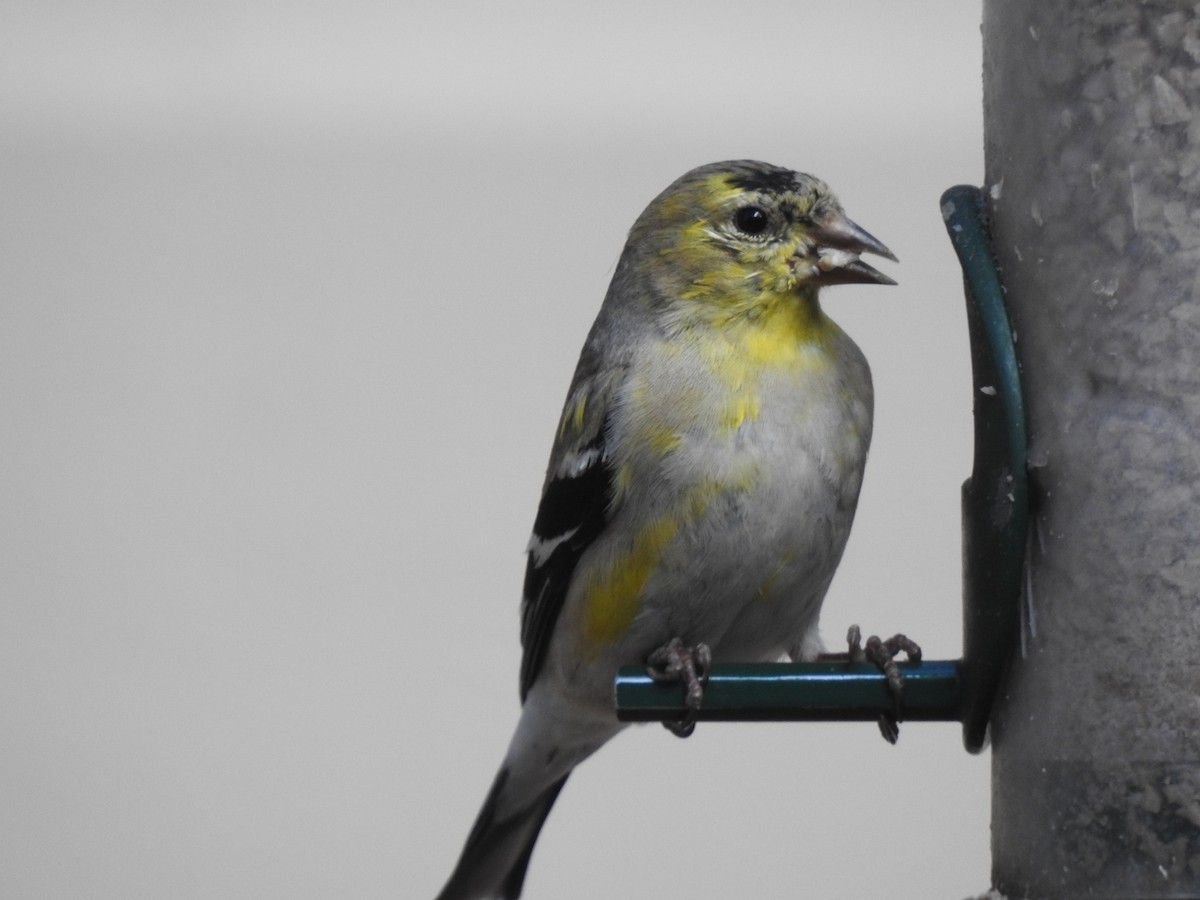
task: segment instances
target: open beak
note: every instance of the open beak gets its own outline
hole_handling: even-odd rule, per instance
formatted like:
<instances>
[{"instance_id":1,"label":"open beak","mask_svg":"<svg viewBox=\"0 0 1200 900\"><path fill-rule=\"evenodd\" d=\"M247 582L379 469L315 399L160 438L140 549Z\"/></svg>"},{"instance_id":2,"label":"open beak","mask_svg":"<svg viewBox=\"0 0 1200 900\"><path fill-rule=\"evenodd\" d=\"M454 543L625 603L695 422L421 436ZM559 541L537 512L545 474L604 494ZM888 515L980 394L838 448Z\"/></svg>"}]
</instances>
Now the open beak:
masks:
<instances>
[{"instance_id":1,"label":"open beak","mask_svg":"<svg viewBox=\"0 0 1200 900\"><path fill-rule=\"evenodd\" d=\"M809 231L809 237L815 242L814 251L817 258L817 275L814 281L820 285L856 283L869 283L889 285L898 284L894 280L860 259L859 254L870 253L898 262L896 256L880 241L838 211L828 215Z\"/></svg>"}]
</instances>

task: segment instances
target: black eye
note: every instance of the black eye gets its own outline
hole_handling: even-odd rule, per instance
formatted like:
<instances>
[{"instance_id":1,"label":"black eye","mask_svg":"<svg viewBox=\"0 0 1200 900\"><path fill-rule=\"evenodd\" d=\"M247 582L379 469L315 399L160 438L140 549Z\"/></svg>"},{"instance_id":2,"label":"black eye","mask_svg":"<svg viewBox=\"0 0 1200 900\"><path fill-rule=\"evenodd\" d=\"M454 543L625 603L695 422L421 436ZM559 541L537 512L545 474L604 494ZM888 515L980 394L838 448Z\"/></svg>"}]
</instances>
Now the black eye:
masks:
<instances>
[{"instance_id":1,"label":"black eye","mask_svg":"<svg viewBox=\"0 0 1200 900\"><path fill-rule=\"evenodd\" d=\"M766 231L769 223L767 213L760 208L753 206L748 206L737 210L734 216L734 225L742 233L753 236L760 235Z\"/></svg>"}]
</instances>

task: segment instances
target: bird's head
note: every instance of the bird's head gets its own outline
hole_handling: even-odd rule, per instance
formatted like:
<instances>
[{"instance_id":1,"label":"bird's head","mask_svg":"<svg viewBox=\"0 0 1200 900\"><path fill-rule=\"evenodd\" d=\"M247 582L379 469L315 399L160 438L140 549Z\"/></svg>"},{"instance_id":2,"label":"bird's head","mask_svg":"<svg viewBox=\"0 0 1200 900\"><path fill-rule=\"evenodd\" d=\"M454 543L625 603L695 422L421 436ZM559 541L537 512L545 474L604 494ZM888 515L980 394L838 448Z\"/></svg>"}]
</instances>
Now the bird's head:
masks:
<instances>
[{"instance_id":1,"label":"bird's head","mask_svg":"<svg viewBox=\"0 0 1200 900\"><path fill-rule=\"evenodd\" d=\"M702 166L680 177L648 206L631 230L630 247L637 247L638 266L650 277L656 297L674 304L694 302L705 306L750 311L756 304L776 302L783 295L799 295L815 299L816 287L852 283L896 284L891 279L859 258L865 252L897 260L886 246L848 218L827 185L815 177L759 162L735 161Z\"/></svg>"}]
</instances>

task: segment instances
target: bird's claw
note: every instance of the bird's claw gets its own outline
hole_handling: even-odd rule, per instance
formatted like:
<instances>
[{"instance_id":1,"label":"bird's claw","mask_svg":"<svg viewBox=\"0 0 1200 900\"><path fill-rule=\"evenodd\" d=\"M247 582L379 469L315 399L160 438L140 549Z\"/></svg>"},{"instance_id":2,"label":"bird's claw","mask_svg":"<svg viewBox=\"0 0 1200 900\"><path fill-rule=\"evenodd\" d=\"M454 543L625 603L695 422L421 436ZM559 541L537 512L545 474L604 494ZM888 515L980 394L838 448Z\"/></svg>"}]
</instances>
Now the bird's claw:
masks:
<instances>
[{"instance_id":1,"label":"bird's claw","mask_svg":"<svg viewBox=\"0 0 1200 900\"><path fill-rule=\"evenodd\" d=\"M682 719L662 722L664 726L678 737L688 737L694 730L698 711L702 704L704 688L707 683L712 663L711 652L708 646L702 643L691 646L686 646L680 638L675 637L649 654L646 660L646 673L657 683L678 683L683 685L685 690L685 710Z\"/></svg>"},{"instance_id":2,"label":"bird's claw","mask_svg":"<svg viewBox=\"0 0 1200 900\"><path fill-rule=\"evenodd\" d=\"M881 670L886 678L889 692L893 699L894 709L880 714L878 723L882 736L890 743L895 744L898 738L903 686L903 676L895 660L896 655L903 652L911 662L919 662L923 656L920 646L903 634L899 633L885 640L875 636L868 637L864 646L862 642L861 631L857 625L852 625L847 633L848 657L851 662L869 662Z\"/></svg>"}]
</instances>

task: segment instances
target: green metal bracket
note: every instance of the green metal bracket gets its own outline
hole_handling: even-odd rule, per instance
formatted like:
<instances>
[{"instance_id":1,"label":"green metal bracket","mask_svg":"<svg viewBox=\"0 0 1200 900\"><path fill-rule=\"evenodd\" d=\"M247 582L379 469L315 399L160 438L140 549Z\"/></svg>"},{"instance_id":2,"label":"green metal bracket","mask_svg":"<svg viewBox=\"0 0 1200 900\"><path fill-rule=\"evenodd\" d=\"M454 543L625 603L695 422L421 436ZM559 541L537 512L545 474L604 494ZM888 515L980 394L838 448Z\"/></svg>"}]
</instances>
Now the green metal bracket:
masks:
<instances>
[{"instance_id":1,"label":"green metal bracket","mask_svg":"<svg viewBox=\"0 0 1200 900\"><path fill-rule=\"evenodd\" d=\"M1028 521L1027 437L1024 406L1013 337L988 232L986 199L982 191L969 185L947 189L941 200L943 219L963 269L972 356L975 435L973 472L962 488L964 589L963 708L961 714L966 750L978 753L985 745L991 706L1019 632L1019 611Z\"/></svg>"},{"instance_id":2,"label":"green metal bracket","mask_svg":"<svg viewBox=\"0 0 1200 900\"><path fill-rule=\"evenodd\" d=\"M962 721L966 749L976 753L984 747L991 705L1017 634L1028 508L1025 419L1013 339L987 230L985 197L977 187L959 186L944 192L941 203L945 224L964 272L974 385L975 459L971 476L963 487L964 583L964 657L960 660L900 664L905 681L901 721ZM815 662L714 665L697 719L713 721L871 721L896 710L882 673L865 664ZM618 716L622 721L665 721L681 719L685 710L680 686L656 684L641 667L624 667L615 680L615 699Z\"/></svg>"}]
</instances>

